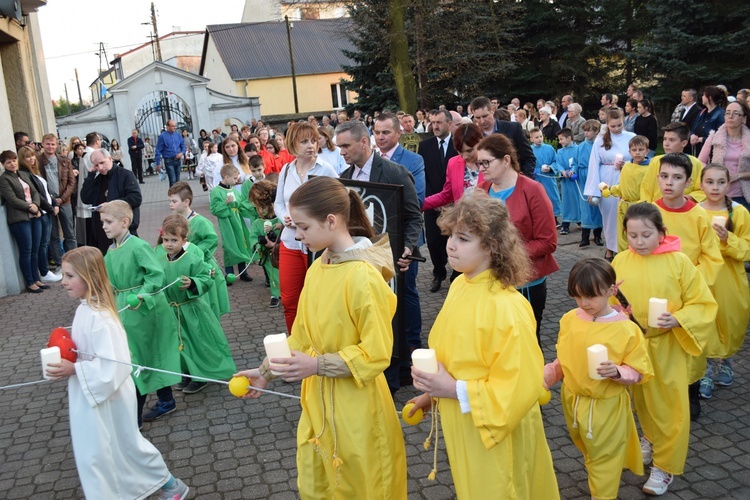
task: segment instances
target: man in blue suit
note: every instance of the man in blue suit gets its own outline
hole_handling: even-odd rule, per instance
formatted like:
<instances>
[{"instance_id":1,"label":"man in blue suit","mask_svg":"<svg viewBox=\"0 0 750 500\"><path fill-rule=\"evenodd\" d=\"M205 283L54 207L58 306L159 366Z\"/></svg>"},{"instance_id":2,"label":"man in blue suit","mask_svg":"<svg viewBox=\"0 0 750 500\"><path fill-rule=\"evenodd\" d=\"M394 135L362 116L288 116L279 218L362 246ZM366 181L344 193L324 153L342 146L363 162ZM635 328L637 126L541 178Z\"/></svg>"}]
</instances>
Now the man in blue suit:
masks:
<instances>
[{"instance_id":1,"label":"man in blue suit","mask_svg":"<svg viewBox=\"0 0 750 500\"><path fill-rule=\"evenodd\" d=\"M373 135L381 157L404 167L411 173L414 178L417 195L420 207L424 201L426 185L424 161L421 156L406 149L398 143L401 136L400 123L398 117L391 113L381 113L375 120L373 127ZM420 300L416 284L416 280L418 272L418 262L411 263L405 275L405 291L404 295L405 303L405 332L408 345L411 350L421 348L421 329L422 325ZM421 230L417 248L424 243Z\"/></svg>"}]
</instances>

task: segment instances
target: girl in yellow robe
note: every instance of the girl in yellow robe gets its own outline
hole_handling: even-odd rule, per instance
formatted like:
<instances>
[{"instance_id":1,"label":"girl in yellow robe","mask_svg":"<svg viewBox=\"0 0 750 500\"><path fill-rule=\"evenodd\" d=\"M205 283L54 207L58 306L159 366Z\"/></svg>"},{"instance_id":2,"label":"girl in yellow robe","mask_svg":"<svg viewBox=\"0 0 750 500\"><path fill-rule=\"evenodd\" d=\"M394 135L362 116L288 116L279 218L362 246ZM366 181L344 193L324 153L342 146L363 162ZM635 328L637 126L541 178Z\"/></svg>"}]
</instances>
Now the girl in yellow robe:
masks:
<instances>
[{"instance_id":1,"label":"girl in yellow robe","mask_svg":"<svg viewBox=\"0 0 750 500\"><path fill-rule=\"evenodd\" d=\"M253 386L264 389L272 377L268 363L287 382L302 381L301 394L302 411L297 432L298 489L302 499L339 499L372 498L398 500L407 498L405 447L401 428L383 372L389 366L393 345L391 320L396 308L396 297L387 283L394 275L393 257L387 237L371 240L373 231L359 195L345 187L336 179L320 176L311 179L296 190L289 202L289 210L296 227L296 238L313 251L326 250L307 272L296 318L288 341L293 357L265 359L259 368L238 373L250 378ZM251 391L248 397L259 397L259 391Z\"/></svg>"},{"instance_id":2,"label":"girl in yellow robe","mask_svg":"<svg viewBox=\"0 0 750 500\"><path fill-rule=\"evenodd\" d=\"M682 474L687 454L690 434L689 407L687 389L691 358L700 354L708 336L714 329L717 306L705 281L688 257L680 251L679 237L667 236L659 209L649 203L640 203L629 207L624 223L630 249L617 255L612 264L622 284L620 288L630 302L634 318L645 327L648 323L650 297L668 299L667 311L658 317L658 327L648 326L645 336L649 355L654 369L654 379L632 387L634 403L643 434L641 445L645 463L653 462L652 472L643 490L651 494L663 494L676 475Z\"/></svg>"},{"instance_id":3,"label":"girl in yellow robe","mask_svg":"<svg viewBox=\"0 0 750 500\"><path fill-rule=\"evenodd\" d=\"M435 350L439 368L437 373L431 374L412 368L414 387L426 393L413 400L416 408L430 408L432 398L436 398L453 479L458 499L558 499L559 494L551 456L546 440L538 399L542 384L543 356L536 340L535 320L529 302L514 288L526 282L531 268L522 243L503 203L477 191L464 196L454 207L443 210L438 222L443 232L450 234L446 249L451 267L464 274L455 279L429 336L429 347ZM479 150L479 160L490 160L487 150ZM500 160L504 166L509 155Z\"/></svg>"},{"instance_id":4,"label":"girl in yellow robe","mask_svg":"<svg viewBox=\"0 0 750 500\"><path fill-rule=\"evenodd\" d=\"M574 298L579 307L562 316L557 344L558 359L545 366L545 388L563 380L561 395L566 423L570 434L576 446L584 455L590 491L593 498L600 500L617 498L622 470L625 466L637 475L644 475L643 461L627 388L631 384L644 383L654 376L642 331L625 313L612 309L607 300L616 293L616 272L606 260L599 258L586 258L575 264L570 273L568 283L568 294ZM590 378L586 350L596 343L607 347L608 360L601 363L596 369L602 380Z\"/></svg>"},{"instance_id":5,"label":"girl in yellow robe","mask_svg":"<svg viewBox=\"0 0 750 500\"><path fill-rule=\"evenodd\" d=\"M701 396L707 399L711 397L715 385L728 386L733 383L733 373L731 358L743 344L750 314L750 293L744 262L750 260L750 214L743 206L733 202L726 194L729 184L729 172L724 166L716 164L707 164L701 174L701 187L707 198L701 205L711 218L723 216L725 223L711 223L719 239L719 244L724 263L718 273L713 292L719 306L717 317L718 335L711 337L704 348L705 354L709 358L705 376L701 381L700 390Z\"/></svg>"}]
</instances>

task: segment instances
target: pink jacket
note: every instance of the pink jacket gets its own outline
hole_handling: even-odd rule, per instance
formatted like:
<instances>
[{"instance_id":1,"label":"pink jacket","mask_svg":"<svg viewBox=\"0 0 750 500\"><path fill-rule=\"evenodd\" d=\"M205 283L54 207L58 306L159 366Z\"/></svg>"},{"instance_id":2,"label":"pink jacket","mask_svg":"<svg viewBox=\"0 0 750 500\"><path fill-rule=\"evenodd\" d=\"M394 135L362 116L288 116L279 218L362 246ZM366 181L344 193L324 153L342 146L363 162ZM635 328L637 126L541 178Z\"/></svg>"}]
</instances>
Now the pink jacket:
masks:
<instances>
[{"instance_id":1,"label":"pink jacket","mask_svg":"<svg viewBox=\"0 0 750 500\"><path fill-rule=\"evenodd\" d=\"M461 198L464 192L464 179L466 163L460 155L449 158L446 171L446 180L441 192L435 194L425 198L422 209L424 211L444 206L457 201ZM483 176L480 172L477 185L483 182Z\"/></svg>"}]
</instances>

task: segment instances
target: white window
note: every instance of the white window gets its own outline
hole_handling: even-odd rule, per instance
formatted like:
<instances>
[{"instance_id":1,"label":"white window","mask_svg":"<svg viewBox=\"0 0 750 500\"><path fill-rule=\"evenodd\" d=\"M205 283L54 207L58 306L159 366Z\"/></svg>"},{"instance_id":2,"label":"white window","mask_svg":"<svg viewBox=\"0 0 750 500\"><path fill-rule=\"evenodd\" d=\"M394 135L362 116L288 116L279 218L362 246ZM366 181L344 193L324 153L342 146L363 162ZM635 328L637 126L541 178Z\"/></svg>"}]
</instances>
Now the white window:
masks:
<instances>
[{"instance_id":1,"label":"white window","mask_svg":"<svg viewBox=\"0 0 750 500\"><path fill-rule=\"evenodd\" d=\"M341 83L331 84L332 108L335 109L339 109L345 107L348 103L347 90Z\"/></svg>"}]
</instances>

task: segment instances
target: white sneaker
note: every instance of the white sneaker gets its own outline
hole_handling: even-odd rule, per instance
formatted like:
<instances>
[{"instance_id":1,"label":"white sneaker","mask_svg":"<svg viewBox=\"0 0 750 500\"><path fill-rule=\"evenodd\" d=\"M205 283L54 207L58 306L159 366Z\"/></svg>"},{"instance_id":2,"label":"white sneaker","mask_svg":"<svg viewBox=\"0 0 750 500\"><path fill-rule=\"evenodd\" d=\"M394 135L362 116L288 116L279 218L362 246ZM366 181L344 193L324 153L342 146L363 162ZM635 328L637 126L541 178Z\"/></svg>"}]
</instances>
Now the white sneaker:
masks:
<instances>
[{"instance_id":1,"label":"white sneaker","mask_svg":"<svg viewBox=\"0 0 750 500\"><path fill-rule=\"evenodd\" d=\"M55 274L50 271L48 271L43 277L42 275L40 279L42 282L49 283L57 282L61 281L62 277L63 276Z\"/></svg>"},{"instance_id":2,"label":"white sneaker","mask_svg":"<svg viewBox=\"0 0 750 500\"><path fill-rule=\"evenodd\" d=\"M649 464L652 460L652 444L644 437L640 437L640 445L644 464Z\"/></svg>"},{"instance_id":3,"label":"white sneaker","mask_svg":"<svg viewBox=\"0 0 750 500\"><path fill-rule=\"evenodd\" d=\"M649 479L648 480L643 487L643 491L648 494L658 496L662 495L667 492L669 486L673 480L673 475L667 473L656 467L652 467Z\"/></svg>"}]
</instances>

